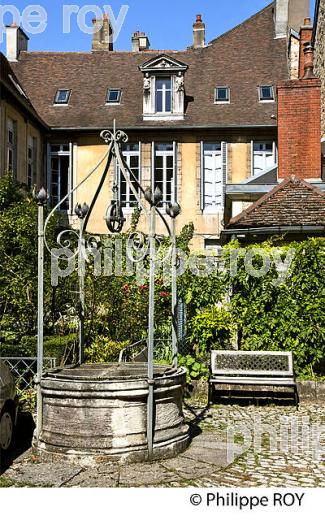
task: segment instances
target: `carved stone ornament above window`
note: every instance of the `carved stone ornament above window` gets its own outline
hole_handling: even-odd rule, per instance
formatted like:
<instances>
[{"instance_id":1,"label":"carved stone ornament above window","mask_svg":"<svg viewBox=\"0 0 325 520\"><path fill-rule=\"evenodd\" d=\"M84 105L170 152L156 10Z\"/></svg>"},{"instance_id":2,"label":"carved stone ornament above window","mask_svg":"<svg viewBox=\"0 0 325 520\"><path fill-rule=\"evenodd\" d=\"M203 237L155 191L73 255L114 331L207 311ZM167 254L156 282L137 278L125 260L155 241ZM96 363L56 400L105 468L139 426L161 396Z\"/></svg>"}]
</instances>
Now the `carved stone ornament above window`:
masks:
<instances>
[{"instance_id":1,"label":"carved stone ornament above window","mask_svg":"<svg viewBox=\"0 0 325 520\"><path fill-rule=\"evenodd\" d=\"M150 60L139 67L144 76L143 85L143 116L144 120L175 120L184 119L185 95L185 74L188 68L187 65L165 55L161 55Z\"/></svg>"}]
</instances>

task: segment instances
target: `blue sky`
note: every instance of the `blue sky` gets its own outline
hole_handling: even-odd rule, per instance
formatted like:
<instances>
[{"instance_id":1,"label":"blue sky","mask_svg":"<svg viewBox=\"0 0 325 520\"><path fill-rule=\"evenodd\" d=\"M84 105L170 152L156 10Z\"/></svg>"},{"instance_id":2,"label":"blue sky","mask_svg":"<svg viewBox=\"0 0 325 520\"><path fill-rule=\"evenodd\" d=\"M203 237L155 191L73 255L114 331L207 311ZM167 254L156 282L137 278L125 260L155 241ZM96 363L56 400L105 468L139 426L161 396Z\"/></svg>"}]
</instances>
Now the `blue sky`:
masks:
<instances>
[{"instance_id":1,"label":"blue sky","mask_svg":"<svg viewBox=\"0 0 325 520\"><path fill-rule=\"evenodd\" d=\"M96 5L103 10L103 5L110 5L116 18L123 4L129 6L121 31L115 46L116 50L131 50L131 37L135 30L145 31L149 36L152 48L163 49L182 49L192 44L192 26L196 14L201 13L206 24L208 41L230 29L270 3L270 0L229 0L225 2L220 0L164 0L158 3L151 0L90 0L86 1L70 0L54 0L49 1L41 0L18 0L12 2L8 1L0 5L14 5L21 14L28 5L40 5L46 10L48 17L46 30L40 34L30 35L30 50L86 51L91 49L91 36L82 32L77 25L76 15L71 16L71 34L63 34L63 6L73 4L81 8L88 5ZM90 24L93 14L89 13L85 21ZM315 1L311 0L311 15L313 15ZM5 23L11 23L10 15L4 18ZM0 50L4 52L5 46L3 42L0 46Z\"/></svg>"}]
</instances>

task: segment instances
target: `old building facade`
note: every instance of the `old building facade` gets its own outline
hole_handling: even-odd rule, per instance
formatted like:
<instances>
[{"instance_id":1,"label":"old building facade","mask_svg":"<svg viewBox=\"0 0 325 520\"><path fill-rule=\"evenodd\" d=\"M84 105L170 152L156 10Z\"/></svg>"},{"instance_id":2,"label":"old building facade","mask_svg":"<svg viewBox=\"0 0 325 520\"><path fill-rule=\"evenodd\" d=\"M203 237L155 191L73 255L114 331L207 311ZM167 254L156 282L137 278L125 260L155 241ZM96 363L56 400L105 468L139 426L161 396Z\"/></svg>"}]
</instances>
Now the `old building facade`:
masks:
<instances>
[{"instance_id":1,"label":"old building facade","mask_svg":"<svg viewBox=\"0 0 325 520\"><path fill-rule=\"evenodd\" d=\"M27 52L27 41L15 26L8 28L10 41L8 52L9 66L41 123L41 134L44 164L44 171L52 204L56 203L81 181L105 155L106 147L99 137L100 131L113 126L113 121L130 136L124 151L128 164L144 186L161 187L165 203L176 199L183 209L178 221L179 230L191 220L196 228L193 247L197 249L218 247L221 232L227 220L239 213L249 204L272 189L277 180L278 149L277 140L277 84L299 74L299 52L290 34L299 35L299 29L309 15L307 0L278 0L227 33L206 44L205 26L199 14L193 26L193 43L186 51L159 51L150 49L149 37L136 31L132 39L132 52L113 51L112 32L107 16L103 21L95 20L92 52L86 53ZM94 233L107 233L104 216L114 182L118 185L125 215L130 220L135 204L133 196L113 164L110 184L106 185L88 227ZM91 202L102 170L100 166L91 180L71 196L61 208L72 217L76 202ZM270 178L268 186L257 181L262 175ZM250 186L243 198L243 186ZM17 122L18 117L7 118Z\"/></svg>"}]
</instances>

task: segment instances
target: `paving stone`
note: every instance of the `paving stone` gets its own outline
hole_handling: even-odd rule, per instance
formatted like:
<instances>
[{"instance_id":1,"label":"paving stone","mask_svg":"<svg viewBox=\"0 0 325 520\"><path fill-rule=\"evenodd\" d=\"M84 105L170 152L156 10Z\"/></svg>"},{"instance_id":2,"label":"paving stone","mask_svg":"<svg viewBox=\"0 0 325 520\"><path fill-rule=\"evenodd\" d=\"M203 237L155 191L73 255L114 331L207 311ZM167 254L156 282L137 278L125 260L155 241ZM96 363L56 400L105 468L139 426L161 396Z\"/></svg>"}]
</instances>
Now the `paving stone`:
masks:
<instances>
[{"instance_id":1,"label":"paving stone","mask_svg":"<svg viewBox=\"0 0 325 520\"><path fill-rule=\"evenodd\" d=\"M15 464L5 473L5 477L16 482L21 485L41 487L59 487L65 484L65 482L69 481L82 471L80 467L59 463L23 463Z\"/></svg>"},{"instance_id":2,"label":"paving stone","mask_svg":"<svg viewBox=\"0 0 325 520\"><path fill-rule=\"evenodd\" d=\"M120 466L119 486L124 487L150 487L161 483L163 488L165 482L172 481L177 481L177 477L173 471L168 470L158 463L153 464L132 464L124 466ZM180 481L181 477L179 477Z\"/></svg>"}]
</instances>

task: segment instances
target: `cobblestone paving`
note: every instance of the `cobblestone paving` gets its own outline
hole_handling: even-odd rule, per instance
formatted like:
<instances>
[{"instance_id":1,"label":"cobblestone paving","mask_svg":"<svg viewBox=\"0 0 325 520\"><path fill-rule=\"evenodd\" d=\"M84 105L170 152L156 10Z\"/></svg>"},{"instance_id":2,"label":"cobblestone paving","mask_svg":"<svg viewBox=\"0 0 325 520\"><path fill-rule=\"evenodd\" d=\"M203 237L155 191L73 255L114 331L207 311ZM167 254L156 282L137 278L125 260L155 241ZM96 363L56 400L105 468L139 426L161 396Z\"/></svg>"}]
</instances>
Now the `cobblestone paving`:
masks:
<instances>
[{"instance_id":1,"label":"cobblestone paving","mask_svg":"<svg viewBox=\"0 0 325 520\"><path fill-rule=\"evenodd\" d=\"M81 487L325 487L325 407L318 405L301 405L298 411L291 407L267 406L216 406L208 410L202 408L201 402L187 402L185 410L187 420L191 423L193 438L190 448L182 455L177 458L152 464L137 464L125 466L114 464L99 465L93 468L84 468L71 464L56 462L40 462L29 450L19 457L0 478L0 486ZM323 433L323 446L318 445L318 433ZM265 435L259 434L259 429L265 430ZM229 454L233 453L233 461L229 460Z\"/></svg>"}]
</instances>

